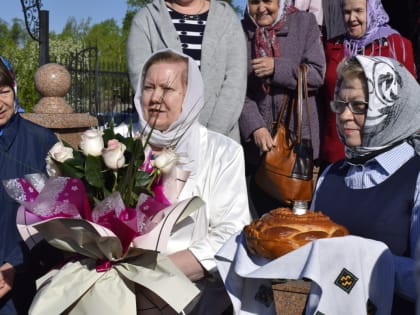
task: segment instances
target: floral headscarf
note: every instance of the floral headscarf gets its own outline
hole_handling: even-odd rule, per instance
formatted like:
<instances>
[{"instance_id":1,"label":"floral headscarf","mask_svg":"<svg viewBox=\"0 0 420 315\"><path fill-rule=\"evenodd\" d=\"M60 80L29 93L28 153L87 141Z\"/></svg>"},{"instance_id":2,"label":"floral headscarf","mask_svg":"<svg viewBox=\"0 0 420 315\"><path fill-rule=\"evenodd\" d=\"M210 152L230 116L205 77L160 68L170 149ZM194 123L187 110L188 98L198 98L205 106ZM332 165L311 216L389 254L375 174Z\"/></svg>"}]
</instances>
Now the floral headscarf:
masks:
<instances>
[{"instance_id":1,"label":"floral headscarf","mask_svg":"<svg viewBox=\"0 0 420 315\"><path fill-rule=\"evenodd\" d=\"M282 27L286 21L288 15L299 10L293 6L292 0L278 0L279 4L279 10L276 19L272 25L263 27L260 27L252 17L249 11L249 7L247 5L246 9L245 18L248 19L248 18L252 21L256 28L254 42L254 54L256 58L265 57L265 56L272 57L280 57L280 50L277 35L278 30L282 28ZM266 79L263 80L262 88L265 94L268 94L270 90L270 86Z\"/></svg>"},{"instance_id":2,"label":"floral headscarf","mask_svg":"<svg viewBox=\"0 0 420 315\"><path fill-rule=\"evenodd\" d=\"M278 14L275 21L274 22L270 27L272 27L277 24L280 20L282 20L284 16L287 9L293 6L293 0L278 0L279 6ZM254 19L252 17L249 11L249 6L247 5L245 9L244 16L248 15L249 17L258 28L258 25Z\"/></svg>"},{"instance_id":3,"label":"floral headscarf","mask_svg":"<svg viewBox=\"0 0 420 315\"><path fill-rule=\"evenodd\" d=\"M389 17L382 5L381 0L366 0L366 9L367 19L366 32L361 38L357 39L352 38L347 35L344 41L345 53L346 57L353 56L359 53L360 50L364 50L365 46L374 42L375 40L383 38L395 33L399 33L388 25ZM342 0L341 2L342 10L344 5L344 0Z\"/></svg>"},{"instance_id":4,"label":"floral headscarf","mask_svg":"<svg viewBox=\"0 0 420 315\"><path fill-rule=\"evenodd\" d=\"M7 69L10 75L13 80L14 99L14 109L15 113L18 112L22 112L23 110L19 105L19 103L17 95L17 85L14 72L10 62L9 61L9 60L2 56L0 56L0 60L2 63Z\"/></svg>"},{"instance_id":5,"label":"floral headscarf","mask_svg":"<svg viewBox=\"0 0 420 315\"><path fill-rule=\"evenodd\" d=\"M364 126L362 130L362 143L360 147L345 147L347 159L359 158L394 145L402 141L406 141L414 147L417 154L420 155L420 107L419 103L420 87L416 80L408 70L400 63L394 59L383 57L363 56L359 55L354 57L361 65L364 70L367 81L369 97L368 102L369 103ZM345 143L343 135L339 134L342 142ZM337 96L338 88L336 87L335 96Z\"/></svg>"},{"instance_id":6,"label":"floral headscarf","mask_svg":"<svg viewBox=\"0 0 420 315\"><path fill-rule=\"evenodd\" d=\"M177 120L170 125L168 129L164 131L160 131L156 129L152 130L151 126L147 122L143 116L143 112L141 108L141 97L142 89L145 73L142 74L138 84L134 99L135 106L139 116L140 129L145 131L145 134L151 134L150 139L151 144L161 148L166 148L176 146L175 151L188 154L188 159L193 160L198 147L198 140L199 134L198 129L199 125L198 118L201 111L204 106L204 85L201 73L195 61L190 57L182 53L169 49L164 49L155 52L145 61L145 65L151 57L161 52L170 51L183 57L188 58L188 80L186 92L182 106L182 111Z\"/></svg>"}]
</instances>

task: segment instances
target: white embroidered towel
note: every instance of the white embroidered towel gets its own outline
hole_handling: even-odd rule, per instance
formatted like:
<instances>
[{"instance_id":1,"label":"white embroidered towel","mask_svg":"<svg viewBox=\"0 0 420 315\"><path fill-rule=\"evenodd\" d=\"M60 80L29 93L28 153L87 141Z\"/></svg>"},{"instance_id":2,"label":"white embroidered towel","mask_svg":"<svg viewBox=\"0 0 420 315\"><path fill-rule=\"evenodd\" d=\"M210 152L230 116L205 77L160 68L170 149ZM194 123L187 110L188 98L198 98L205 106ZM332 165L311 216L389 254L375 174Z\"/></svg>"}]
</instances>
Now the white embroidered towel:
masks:
<instances>
[{"instance_id":1,"label":"white embroidered towel","mask_svg":"<svg viewBox=\"0 0 420 315\"><path fill-rule=\"evenodd\" d=\"M269 260L251 255L247 252L243 234L238 232L219 251L216 256L217 266L233 303L235 314L256 314L260 315L275 314L274 303L261 297L266 297L264 290L271 290L271 279L308 279L313 280L306 310L306 314L326 315L349 314L367 314L367 307L376 309L376 315L389 314L391 309L394 285L394 267L392 254L384 243L355 236L350 236L316 240L302 247L274 260Z\"/></svg>"}]
</instances>

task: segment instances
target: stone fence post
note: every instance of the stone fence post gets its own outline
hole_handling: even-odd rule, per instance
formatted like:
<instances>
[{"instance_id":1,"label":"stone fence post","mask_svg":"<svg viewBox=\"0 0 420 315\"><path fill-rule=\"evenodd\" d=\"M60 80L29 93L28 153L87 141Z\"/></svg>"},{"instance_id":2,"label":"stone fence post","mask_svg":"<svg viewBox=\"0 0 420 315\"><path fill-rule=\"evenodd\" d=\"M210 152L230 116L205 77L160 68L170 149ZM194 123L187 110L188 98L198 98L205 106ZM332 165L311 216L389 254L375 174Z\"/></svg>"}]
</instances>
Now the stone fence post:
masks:
<instances>
[{"instance_id":1,"label":"stone fence post","mask_svg":"<svg viewBox=\"0 0 420 315\"><path fill-rule=\"evenodd\" d=\"M70 89L71 83L71 76L65 67L55 63L47 63L39 68L36 72L34 78L36 90L43 96L35 106L32 113L21 113L22 117L40 125L50 129L62 140L70 144L73 148L77 148L80 141L80 135L89 128L98 126L98 121L96 117L92 116L88 113L75 113L73 108L63 99Z\"/></svg>"}]
</instances>

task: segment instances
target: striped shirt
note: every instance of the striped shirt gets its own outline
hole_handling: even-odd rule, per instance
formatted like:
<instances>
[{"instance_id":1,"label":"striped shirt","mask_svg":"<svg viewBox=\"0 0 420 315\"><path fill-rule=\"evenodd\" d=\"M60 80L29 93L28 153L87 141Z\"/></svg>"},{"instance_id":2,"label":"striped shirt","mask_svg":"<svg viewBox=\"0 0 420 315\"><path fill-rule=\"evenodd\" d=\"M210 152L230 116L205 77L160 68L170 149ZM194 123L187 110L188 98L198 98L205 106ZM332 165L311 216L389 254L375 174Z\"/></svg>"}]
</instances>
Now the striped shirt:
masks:
<instances>
[{"instance_id":1,"label":"striped shirt","mask_svg":"<svg viewBox=\"0 0 420 315\"><path fill-rule=\"evenodd\" d=\"M399 168L416 154L412 146L405 142L383 153L368 161L363 165L357 165L351 164L345 179L346 186L353 189L362 189L372 187L381 183L396 172ZM395 284L397 293L410 299L416 299L416 292L414 272L415 262L416 245L420 235L420 170L419 172L413 202L411 218L410 241L410 258L398 256L394 256L394 260L396 272ZM330 165L320 177L317 184L317 188L321 185L325 177L329 170ZM316 193L315 193L311 204L314 205L316 200Z\"/></svg>"},{"instance_id":2,"label":"striped shirt","mask_svg":"<svg viewBox=\"0 0 420 315\"><path fill-rule=\"evenodd\" d=\"M176 11L169 7L167 7L169 13L174 26L176 30L182 44L183 53L189 56L194 59L197 63L200 68L201 61L201 52L203 36L206 23L208 15L208 11L204 13L196 15L188 15L180 13Z\"/></svg>"}]
</instances>

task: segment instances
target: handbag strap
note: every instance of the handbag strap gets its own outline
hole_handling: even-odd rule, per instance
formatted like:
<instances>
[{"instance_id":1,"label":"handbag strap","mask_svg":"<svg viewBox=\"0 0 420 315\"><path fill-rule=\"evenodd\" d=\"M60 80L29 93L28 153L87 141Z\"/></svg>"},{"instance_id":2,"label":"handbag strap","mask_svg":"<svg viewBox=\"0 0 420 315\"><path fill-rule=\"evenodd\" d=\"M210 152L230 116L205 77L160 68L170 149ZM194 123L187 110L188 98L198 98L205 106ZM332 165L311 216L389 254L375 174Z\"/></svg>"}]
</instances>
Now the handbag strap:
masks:
<instances>
[{"instance_id":1,"label":"handbag strap","mask_svg":"<svg viewBox=\"0 0 420 315\"><path fill-rule=\"evenodd\" d=\"M297 143L301 143L302 137L303 112L303 104L305 101L307 117L309 126L310 135L310 139L312 138L311 131L310 121L309 102L308 94L307 79L307 64L299 64L298 69L297 95L297 123L298 127L297 138Z\"/></svg>"},{"instance_id":2,"label":"handbag strap","mask_svg":"<svg viewBox=\"0 0 420 315\"><path fill-rule=\"evenodd\" d=\"M291 103L289 115L284 122L290 122L296 105L297 118L296 116L297 130L296 134L297 136L297 143L301 143L302 137L303 107L303 103L305 102L308 121L310 133L310 138L312 138L311 131L310 120L309 103L307 83L307 64L299 64L297 71L297 82L296 97L290 97L286 94L283 99L277 121L277 127L282 123L282 119L285 112L290 99L291 99Z\"/></svg>"},{"instance_id":3,"label":"handbag strap","mask_svg":"<svg viewBox=\"0 0 420 315\"><path fill-rule=\"evenodd\" d=\"M305 64L300 64L299 67L301 68L302 82L302 87L303 97L305 102L306 108L307 119L309 127L309 139L312 139L311 117L310 113L309 102L307 79L308 66Z\"/></svg>"},{"instance_id":4,"label":"handbag strap","mask_svg":"<svg viewBox=\"0 0 420 315\"><path fill-rule=\"evenodd\" d=\"M290 98L291 100L292 101L291 108L292 106L291 110L293 110L294 104L294 100L293 96L291 99L288 94L285 94L283 98L281 107L276 120L275 123L274 125L273 123L273 131L277 129L280 125L282 122L282 118L286 110L289 100ZM286 120L286 121L290 121L290 117L289 116ZM273 115L274 113L274 105L273 107Z\"/></svg>"}]
</instances>

